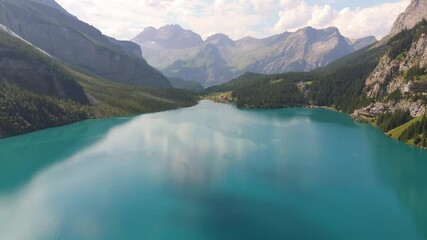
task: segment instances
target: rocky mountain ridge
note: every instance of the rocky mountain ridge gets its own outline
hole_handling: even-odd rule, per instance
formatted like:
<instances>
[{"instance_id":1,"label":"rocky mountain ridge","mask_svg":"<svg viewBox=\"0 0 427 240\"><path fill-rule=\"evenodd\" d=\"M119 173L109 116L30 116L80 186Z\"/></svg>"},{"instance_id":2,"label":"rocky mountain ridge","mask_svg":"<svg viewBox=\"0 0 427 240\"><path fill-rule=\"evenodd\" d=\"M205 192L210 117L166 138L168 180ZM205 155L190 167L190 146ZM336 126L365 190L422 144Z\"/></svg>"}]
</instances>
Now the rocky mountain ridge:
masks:
<instances>
[{"instance_id":1,"label":"rocky mountain ridge","mask_svg":"<svg viewBox=\"0 0 427 240\"><path fill-rule=\"evenodd\" d=\"M410 29L412 28L423 19L427 19L427 0L411 0L410 4L404 12L400 14L398 18L395 22L390 33L390 36L393 36L405 29Z\"/></svg>"},{"instance_id":2,"label":"rocky mountain ridge","mask_svg":"<svg viewBox=\"0 0 427 240\"><path fill-rule=\"evenodd\" d=\"M141 46L143 55L149 63L158 68L169 77L177 77L196 81L207 87L224 83L248 71L270 74L292 71L307 71L324 66L341 57L374 43L377 40L373 37L369 37L358 40L351 40L342 36L337 28L317 29L309 27L299 30L293 33L287 32L262 39L247 37L235 41L224 34L215 34L203 41L200 36L177 25L168 25L158 29L151 27L147 28L133 40ZM220 53L211 56L209 62L204 62L200 55L208 55L214 52ZM182 47L181 39L192 39L187 47ZM211 50L216 47L216 51Z\"/></svg>"}]
</instances>

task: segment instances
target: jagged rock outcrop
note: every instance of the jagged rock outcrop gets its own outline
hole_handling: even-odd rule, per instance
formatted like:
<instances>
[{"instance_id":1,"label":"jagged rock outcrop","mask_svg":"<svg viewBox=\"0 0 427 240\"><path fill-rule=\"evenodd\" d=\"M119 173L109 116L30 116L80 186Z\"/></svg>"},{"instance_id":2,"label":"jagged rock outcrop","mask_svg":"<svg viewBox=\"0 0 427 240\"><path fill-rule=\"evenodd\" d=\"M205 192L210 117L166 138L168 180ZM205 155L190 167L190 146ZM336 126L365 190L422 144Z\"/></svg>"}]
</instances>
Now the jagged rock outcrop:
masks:
<instances>
[{"instance_id":1,"label":"jagged rock outcrop","mask_svg":"<svg viewBox=\"0 0 427 240\"><path fill-rule=\"evenodd\" d=\"M427 108L424 102L420 100L416 101L406 100L402 100L398 101L375 102L364 108L356 110L353 114L353 116L362 117L376 117L386 112L394 112L398 110L409 110L412 117L422 116L427 113Z\"/></svg>"},{"instance_id":2,"label":"jagged rock outcrop","mask_svg":"<svg viewBox=\"0 0 427 240\"><path fill-rule=\"evenodd\" d=\"M172 87L166 78L159 71L148 65L146 61L140 56L138 56L138 46L130 42L121 42L110 38L104 35L98 30L92 26L80 21L60 7L54 0L0 0L0 23L4 25L12 30L24 39L53 56L76 68L86 71L117 82L152 87Z\"/></svg>"},{"instance_id":3,"label":"jagged rock outcrop","mask_svg":"<svg viewBox=\"0 0 427 240\"><path fill-rule=\"evenodd\" d=\"M422 34L420 38L412 44L412 46L407 53L402 55L399 58L391 59L388 54L383 56L379 64L366 81L365 86L365 90L368 97L375 99L380 99L387 95L399 89L401 93L415 92L418 87L422 92L422 84L414 82L410 79L405 79L404 72L417 65L418 65L422 68L427 66L427 34Z\"/></svg>"},{"instance_id":4,"label":"jagged rock outcrop","mask_svg":"<svg viewBox=\"0 0 427 240\"><path fill-rule=\"evenodd\" d=\"M427 0L411 0L411 3L403 13L399 15L398 19L395 22L390 33L390 36L393 36L405 29L410 29L412 28L423 19L427 19Z\"/></svg>"},{"instance_id":5,"label":"jagged rock outcrop","mask_svg":"<svg viewBox=\"0 0 427 240\"><path fill-rule=\"evenodd\" d=\"M409 110L412 116L415 117L426 114L426 105L425 101L416 99L409 97L417 94L423 96L427 95L427 81L410 79L407 75L409 70L415 67L422 69L427 68L427 35L422 33L419 38L412 43L409 51L403 52L395 58L391 59L388 53L383 56L379 64L366 81L364 91L368 97L376 100L376 102L354 112L354 116L371 117L375 117L385 112L393 112L397 110ZM394 96L398 95L397 100L389 100Z\"/></svg>"}]
</instances>

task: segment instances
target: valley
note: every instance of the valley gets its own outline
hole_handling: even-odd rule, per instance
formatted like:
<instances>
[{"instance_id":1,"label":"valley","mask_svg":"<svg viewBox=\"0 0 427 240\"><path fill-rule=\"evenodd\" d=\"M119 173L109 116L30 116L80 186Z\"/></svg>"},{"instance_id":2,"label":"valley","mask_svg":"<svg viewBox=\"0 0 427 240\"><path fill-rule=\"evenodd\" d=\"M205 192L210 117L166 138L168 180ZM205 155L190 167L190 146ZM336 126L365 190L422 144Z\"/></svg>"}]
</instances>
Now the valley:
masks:
<instances>
[{"instance_id":1,"label":"valley","mask_svg":"<svg viewBox=\"0 0 427 240\"><path fill-rule=\"evenodd\" d=\"M427 240L427 25L427 0L314 1L194 1L0 0L0 240L119 240L162 239L207 240L264 239Z\"/></svg>"}]
</instances>

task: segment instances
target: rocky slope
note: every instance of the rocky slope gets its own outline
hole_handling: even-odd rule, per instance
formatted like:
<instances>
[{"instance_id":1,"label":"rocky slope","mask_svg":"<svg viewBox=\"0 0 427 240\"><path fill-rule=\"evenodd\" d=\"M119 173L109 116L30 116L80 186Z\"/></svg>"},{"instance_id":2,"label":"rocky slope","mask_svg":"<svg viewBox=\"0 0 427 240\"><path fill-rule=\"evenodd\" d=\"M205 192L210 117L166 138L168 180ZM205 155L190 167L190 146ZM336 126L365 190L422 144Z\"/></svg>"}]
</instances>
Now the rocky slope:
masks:
<instances>
[{"instance_id":1,"label":"rocky slope","mask_svg":"<svg viewBox=\"0 0 427 240\"><path fill-rule=\"evenodd\" d=\"M160 72L148 65L146 61L139 54L139 47L133 43L129 42L121 42L103 35L99 30L79 20L68 13L53 0L0 0L0 23L6 26L31 43L41 49L53 56L79 69L93 73L107 79L122 83L128 83L142 86L159 87L172 87L166 78Z\"/></svg>"},{"instance_id":2,"label":"rocky slope","mask_svg":"<svg viewBox=\"0 0 427 240\"><path fill-rule=\"evenodd\" d=\"M293 33L287 32L262 39L248 37L234 41L224 34L216 34L203 41L199 35L191 31L185 30L176 25L169 25L158 29L150 27L145 29L142 33L132 40L140 45L144 56L150 64L162 70L168 76L188 79L196 81L207 87L227 82L247 71L270 74L291 71L308 71L325 65L339 58L371 44L377 41L372 37L352 41L342 36L337 28L331 28L318 30L308 27Z\"/></svg>"},{"instance_id":3,"label":"rocky slope","mask_svg":"<svg viewBox=\"0 0 427 240\"><path fill-rule=\"evenodd\" d=\"M375 117L386 112L394 112L397 110L409 110L413 118L421 116L427 113L426 101L427 97L427 21L425 20L427 16L427 0L412 0L406 11L399 16L390 34L388 45L389 50L381 59L379 64L365 82L364 93L375 102L364 108L355 111L354 115L358 116ZM400 34L395 32L401 30Z\"/></svg>"},{"instance_id":4,"label":"rocky slope","mask_svg":"<svg viewBox=\"0 0 427 240\"><path fill-rule=\"evenodd\" d=\"M390 33L391 36L393 36L405 29L410 29L412 28L423 19L427 19L427 0L412 0L410 4L407 8L403 13L399 15L398 19L395 22Z\"/></svg>"}]
</instances>

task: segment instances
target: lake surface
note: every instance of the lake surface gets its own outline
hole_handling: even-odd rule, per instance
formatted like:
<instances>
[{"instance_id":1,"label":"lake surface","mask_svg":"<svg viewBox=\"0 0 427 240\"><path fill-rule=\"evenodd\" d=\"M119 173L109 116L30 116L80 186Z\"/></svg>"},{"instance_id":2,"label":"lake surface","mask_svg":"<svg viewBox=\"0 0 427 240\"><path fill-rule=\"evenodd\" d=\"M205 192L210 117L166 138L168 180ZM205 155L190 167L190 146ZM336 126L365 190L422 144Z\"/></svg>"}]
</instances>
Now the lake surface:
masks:
<instances>
[{"instance_id":1,"label":"lake surface","mask_svg":"<svg viewBox=\"0 0 427 240\"><path fill-rule=\"evenodd\" d=\"M355 122L344 114L321 109L240 110L232 106L203 101L197 107L128 118L87 121L64 127L42 131L22 136L0 140L0 240L24 240L77 239L81 240L136 239L219 239L223 240L254 239L427 239L427 152L392 140L373 127Z\"/></svg>"}]
</instances>

